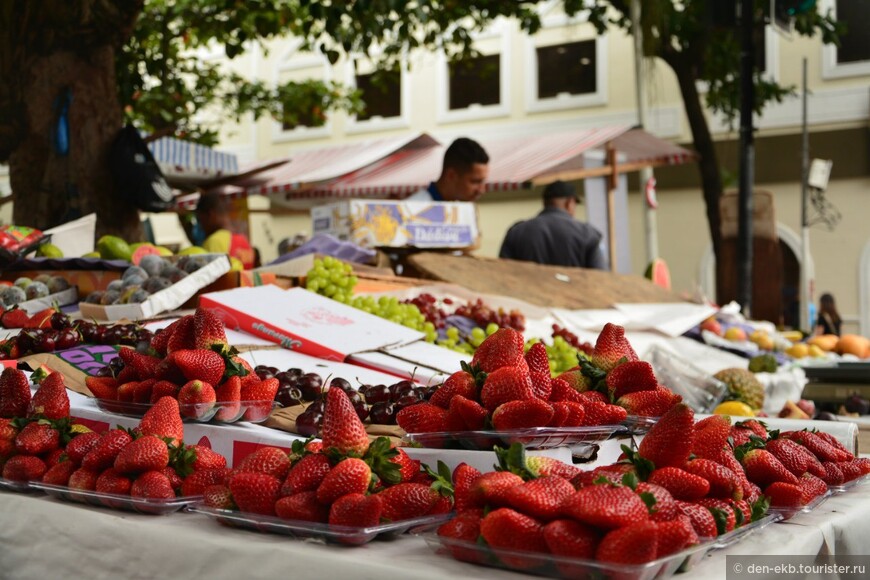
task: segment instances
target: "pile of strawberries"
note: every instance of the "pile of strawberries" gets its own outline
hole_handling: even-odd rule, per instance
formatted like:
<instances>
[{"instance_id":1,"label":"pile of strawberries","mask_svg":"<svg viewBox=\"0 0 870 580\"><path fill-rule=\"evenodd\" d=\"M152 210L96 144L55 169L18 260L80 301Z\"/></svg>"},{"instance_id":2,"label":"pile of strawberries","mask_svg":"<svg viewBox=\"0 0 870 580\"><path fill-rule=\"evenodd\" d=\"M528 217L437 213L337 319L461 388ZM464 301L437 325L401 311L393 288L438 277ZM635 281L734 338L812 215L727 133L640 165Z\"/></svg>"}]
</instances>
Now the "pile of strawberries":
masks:
<instances>
[{"instance_id":1,"label":"pile of strawberries","mask_svg":"<svg viewBox=\"0 0 870 580\"><path fill-rule=\"evenodd\" d=\"M552 379L546 351L542 343L534 343L525 354L523 336L513 329L503 328L486 338L477 349L470 364L450 376L427 402L406 407L397 413L397 423L408 433L420 433L492 429L499 431L538 427L573 427L620 424L629 415L661 416L682 398L658 383L649 363L639 360L620 326L607 324L600 334L589 360L581 358L578 366Z\"/></svg>"},{"instance_id":2,"label":"pile of strawberries","mask_svg":"<svg viewBox=\"0 0 870 580\"><path fill-rule=\"evenodd\" d=\"M166 396L177 399L183 417L204 420L213 419L220 422L232 422L240 419L256 422L265 420L271 412L274 398L279 386L278 380L273 378L261 380L249 365L228 344L222 321L211 310L199 308L192 314L180 318L154 335L151 341L149 355L124 347L118 352L125 365L115 376L87 378L85 383L95 397L102 400L105 409L130 413L144 405L152 404ZM118 402L107 406L106 401Z\"/></svg>"},{"instance_id":3,"label":"pile of strawberries","mask_svg":"<svg viewBox=\"0 0 870 580\"><path fill-rule=\"evenodd\" d=\"M243 459L223 482L203 489L204 504L208 507L323 525L323 529L346 531L350 528L367 528L389 522L394 522L449 512L452 508L449 479L436 478L421 469L420 462L412 459L400 449L392 447L388 439L381 437L371 442L346 393L333 386L327 392L321 442L296 441L291 454L274 447L263 447ZM362 543L368 538L351 534L340 536L339 541L351 544Z\"/></svg>"}]
</instances>

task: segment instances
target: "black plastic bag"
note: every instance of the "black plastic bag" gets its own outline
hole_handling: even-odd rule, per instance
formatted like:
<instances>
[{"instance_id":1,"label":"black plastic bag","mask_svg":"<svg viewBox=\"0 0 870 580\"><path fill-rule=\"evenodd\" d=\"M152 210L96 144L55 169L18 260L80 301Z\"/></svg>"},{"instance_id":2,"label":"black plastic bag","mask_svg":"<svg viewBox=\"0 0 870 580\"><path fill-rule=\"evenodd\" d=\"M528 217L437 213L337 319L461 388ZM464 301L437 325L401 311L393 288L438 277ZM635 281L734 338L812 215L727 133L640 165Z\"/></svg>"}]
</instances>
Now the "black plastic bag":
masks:
<instances>
[{"instance_id":1,"label":"black plastic bag","mask_svg":"<svg viewBox=\"0 0 870 580\"><path fill-rule=\"evenodd\" d=\"M127 124L119 133L112 145L110 156L111 169L118 193L130 203L142 211L159 212L171 209L174 205L174 196L151 152L135 127Z\"/></svg>"}]
</instances>

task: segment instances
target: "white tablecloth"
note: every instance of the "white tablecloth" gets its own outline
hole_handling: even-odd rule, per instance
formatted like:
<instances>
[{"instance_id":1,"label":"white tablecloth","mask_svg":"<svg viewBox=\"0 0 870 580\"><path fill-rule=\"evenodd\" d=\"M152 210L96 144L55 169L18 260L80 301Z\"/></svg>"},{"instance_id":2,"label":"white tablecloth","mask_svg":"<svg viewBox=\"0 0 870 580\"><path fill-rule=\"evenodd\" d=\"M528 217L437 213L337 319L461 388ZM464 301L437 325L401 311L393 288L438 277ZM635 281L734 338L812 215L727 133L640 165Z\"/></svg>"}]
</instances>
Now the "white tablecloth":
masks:
<instances>
[{"instance_id":1,"label":"white tablecloth","mask_svg":"<svg viewBox=\"0 0 870 580\"><path fill-rule=\"evenodd\" d=\"M248 578L353 579L520 578L519 574L465 564L433 553L421 538L405 536L393 541L375 541L362 547L328 546L277 536L223 527L200 514L179 513L168 516L146 516L61 502L44 496L0 492L0 576L5 580L59 578L97 580L105 579L206 578L210 580ZM681 579L726 578L726 555L870 555L870 484L825 501L815 512L800 514L788 522L774 524L726 550L714 552Z\"/></svg>"}]
</instances>

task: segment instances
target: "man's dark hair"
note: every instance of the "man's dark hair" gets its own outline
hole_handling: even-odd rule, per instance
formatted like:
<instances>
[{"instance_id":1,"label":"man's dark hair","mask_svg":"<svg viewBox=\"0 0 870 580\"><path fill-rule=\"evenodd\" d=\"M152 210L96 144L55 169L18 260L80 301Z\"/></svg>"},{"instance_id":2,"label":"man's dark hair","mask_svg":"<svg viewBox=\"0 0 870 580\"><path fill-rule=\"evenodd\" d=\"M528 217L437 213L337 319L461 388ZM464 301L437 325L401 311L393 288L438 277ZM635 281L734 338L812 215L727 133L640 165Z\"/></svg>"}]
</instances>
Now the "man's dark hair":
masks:
<instances>
[{"instance_id":1,"label":"man's dark hair","mask_svg":"<svg viewBox=\"0 0 870 580\"><path fill-rule=\"evenodd\" d=\"M226 208L225 202L223 196L216 192L202 193L196 207L196 212L203 214L209 213L216 210L220 211Z\"/></svg>"},{"instance_id":2,"label":"man's dark hair","mask_svg":"<svg viewBox=\"0 0 870 580\"><path fill-rule=\"evenodd\" d=\"M470 170L473 164L487 164L489 161L489 156L480 144L469 138L462 137L454 140L444 153L443 169L452 168L464 173Z\"/></svg>"}]
</instances>

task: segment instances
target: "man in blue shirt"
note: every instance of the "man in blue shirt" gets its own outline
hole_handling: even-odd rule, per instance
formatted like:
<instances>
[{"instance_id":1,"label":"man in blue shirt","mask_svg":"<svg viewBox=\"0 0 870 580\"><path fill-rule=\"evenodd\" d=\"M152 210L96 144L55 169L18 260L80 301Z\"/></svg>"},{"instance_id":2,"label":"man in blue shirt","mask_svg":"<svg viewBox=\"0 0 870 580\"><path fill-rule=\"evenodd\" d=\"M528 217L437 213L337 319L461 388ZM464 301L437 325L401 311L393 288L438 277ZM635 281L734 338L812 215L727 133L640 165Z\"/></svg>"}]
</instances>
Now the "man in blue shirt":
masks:
<instances>
[{"instance_id":1,"label":"man in blue shirt","mask_svg":"<svg viewBox=\"0 0 870 580\"><path fill-rule=\"evenodd\" d=\"M573 186L560 180L548 185L543 192L544 209L534 218L516 223L508 231L503 241L499 256L503 258L563 266L604 269L606 265L600 246L602 234L591 225L574 219L574 215L579 198Z\"/></svg>"},{"instance_id":2,"label":"man in blue shirt","mask_svg":"<svg viewBox=\"0 0 870 580\"><path fill-rule=\"evenodd\" d=\"M488 174L488 155L481 145L472 139L463 137L457 139L449 146L444 155L442 171L438 180L430 183L428 187L420 190L408 197L405 201L475 201L483 195Z\"/></svg>"}]
</instances>

